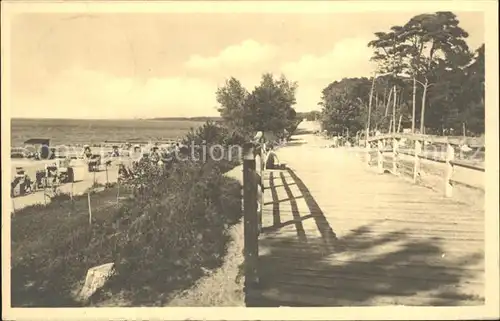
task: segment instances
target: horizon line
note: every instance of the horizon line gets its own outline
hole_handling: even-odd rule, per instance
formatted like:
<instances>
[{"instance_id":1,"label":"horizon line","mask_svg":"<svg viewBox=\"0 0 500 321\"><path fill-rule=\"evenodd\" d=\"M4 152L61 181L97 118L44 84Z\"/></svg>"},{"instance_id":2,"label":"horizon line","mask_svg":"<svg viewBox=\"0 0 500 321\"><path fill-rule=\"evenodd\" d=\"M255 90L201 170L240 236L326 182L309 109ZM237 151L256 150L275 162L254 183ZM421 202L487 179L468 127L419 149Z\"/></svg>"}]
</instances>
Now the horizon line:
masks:
<instances>
[{"instance_id":1,"label":"horizon line","mask_svg":"<svg viewBox=\"0 0 500 321\"><path fill-rule=\"evenodd\" d=\"M33 120L37 119L50 120L153 120L176 119L182 119L205 118L223 118L220 116L172 116L160 117L162 116L156 117L138 117L116 118L76 118L66 117L68 118L60 117L22 117L16 116L18 117L10 117L11 120L25 119L29 119Z\"/></svg>"},{"instance_id":2,"label":"horizon line","mask_svg":"<svg viewBox=\"0 0 500 321\"><path fill-rule=\"evenodd\" d=\"M14 117L10 117L11 120L179 120L202 119L222 119L222 116L168 116L146 117L137 117L115 118L75 118L67 117L69 118L59 117L29 117L18 116ZM315 109L314 110L304 111L295 111L299 114L303 114L320 111Z\"/></svg>"}]
</instances>

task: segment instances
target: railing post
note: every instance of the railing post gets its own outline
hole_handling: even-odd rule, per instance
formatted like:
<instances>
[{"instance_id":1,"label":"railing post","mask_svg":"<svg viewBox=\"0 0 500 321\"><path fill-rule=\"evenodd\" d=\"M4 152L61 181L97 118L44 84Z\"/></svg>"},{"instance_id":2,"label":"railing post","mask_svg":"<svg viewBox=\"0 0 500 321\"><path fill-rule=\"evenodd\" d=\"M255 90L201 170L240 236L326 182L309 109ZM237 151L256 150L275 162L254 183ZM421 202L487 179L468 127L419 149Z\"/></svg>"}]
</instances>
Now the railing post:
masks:
<instances>
[{"instance_id":1,"label":"railing post","mask_svg":"<svg viewBox=\"0 0 500 321\"><path fill-rule=\"evenodd\" d=\"M261 157L260 170L260 189L261 187L260 201L259 222L259 234L262 229L262 219L264 203L264 199L265 187L264 183L265 165L266 156L265 145L261 145L260 148Z\"/></svg>"},{"instance_id":2,"label":"railing post","mask_svg":"<svg viewBox=\"0 0 500 321\"><path fill-rule=\"evenodd\" d=\"M397 138L395 136L392 140L393 158L393 174L397 174L398 172L398 164L399 146L399 142Z\"/></svg>"},{"instance_id":3,"label":"railing post","mask_svg":"<svg viewBox=\"0 0 500 321\"><path fill-rule=\"evenodd\" d=\"M377 143L377 166L379 174L384 172L383 167L383 156L382 152L383 148L383 142L382 140L378 140Z\"/></svg>"},{"instance_id":4,"label":"railing post","mask_svg":"<svg viewBox=\"0 0 500 321\"><path fill-rule=\"evenodd\" d=\"M258 283L257 266L258 260L258 228L257 197L256 163L255 158L255 152L253 143L246 143L243 148L243 199L244 221L244 250L245 282L245 289L248 289L257 283Z\"/></svg>"},{"instance_id":5,"label":"railing post","mask_svg":"<svg viewBox=\"0 0 500 321\"><path fill-rule=\"evenodd\" d=\"M455 151L453 147L450 143L448 143L446 149L446 163L447 167L445 177L445 196L447 197L451 197L453 192L453 188L451 180L452 179L453 171L453 163L455 156Z\"/></svg>"},{"instance_id":6,"label":"railing post","mask_svg":"<svg viewBox=\"0 0 500 321\"><path fill-rule=\"evenodd\" d=\"M258 229L258 234L260 234L262 227L262 219L263 197L263 177L264 173L262 163L263 165L263 156L264 158L263 152L262 145L260 145L255 147L254 152L256 156L259 156L259 164L256 163L256 185L257 205L258 203L257 209L258 221L257 219Z\"/></svg>"},{"instance_id":7,"label":"railing post","mask_svg":"<svg viewBox=\"0 0 500 321\"><path fill-rule=\"evenodd\" d=\"M420 157L422 149L422 146L420 141L419 140L415 140L414 158L414 162L413 181L416 183L418 180L419 175L420 177Z\"/></svg>"},{"instance_id":8,"label":"railing post","mask_svg":"<svg viewBox=\"0 0 500 321\"><path fill-rule=\"evenodd\" d=\"M365 141L365 146L366 162L369 167L371 160L370 148L370 144L367 138Z\"/></svg>"}]
</instances>

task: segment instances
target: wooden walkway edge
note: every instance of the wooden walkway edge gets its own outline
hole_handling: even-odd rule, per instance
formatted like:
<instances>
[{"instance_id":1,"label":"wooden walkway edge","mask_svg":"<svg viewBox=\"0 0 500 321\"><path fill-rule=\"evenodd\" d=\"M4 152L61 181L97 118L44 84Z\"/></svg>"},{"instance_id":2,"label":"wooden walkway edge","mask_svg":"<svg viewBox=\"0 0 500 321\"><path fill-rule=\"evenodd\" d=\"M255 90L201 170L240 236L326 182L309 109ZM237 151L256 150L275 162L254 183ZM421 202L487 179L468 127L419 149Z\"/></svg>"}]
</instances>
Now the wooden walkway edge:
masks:
<instances>
[{"instance_id":1,"label":"wooden walkway edge","mask_svg":"<svg viewBox=\"0 0 500 321\"><path fill-rule=\"evenodd\" d=\"M325 143L321 138L305 133L294 137L296 143L279 150L279 160L287 165L286 169L265 171L263 175L264 189L262 212L262 229L258 237L258 254L250 264L256 278L246 286L247 306L370 306L393 305L435 306L484 305L484 210L456 202L439 193L388 174L380 174L367 169L366 165L342 149L322 148Z\"/></svg>"}]
</instances>

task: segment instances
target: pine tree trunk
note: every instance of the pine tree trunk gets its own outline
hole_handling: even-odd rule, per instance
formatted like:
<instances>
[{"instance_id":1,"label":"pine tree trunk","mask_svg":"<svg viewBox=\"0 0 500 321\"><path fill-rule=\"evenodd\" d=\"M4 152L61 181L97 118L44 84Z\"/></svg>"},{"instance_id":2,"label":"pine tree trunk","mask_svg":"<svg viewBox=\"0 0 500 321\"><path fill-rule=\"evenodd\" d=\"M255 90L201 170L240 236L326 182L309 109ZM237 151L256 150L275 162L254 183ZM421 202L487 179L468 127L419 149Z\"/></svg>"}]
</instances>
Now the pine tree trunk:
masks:
<instances>
[{"instance_id":1,"label":"pine tree trunk","mask_svg":"<svg viewBox=\"0 0 500 321\"><path fill-rule=\"evenodd\" d=\"M414 133L415 133L415 125L416 107L416 79L414 75L413 80L413 87L412 106L412 127L411 132Z\"/></svg>"},{"instance_id":2,"label":"pine tree trunk","mask_svg":"<svg viewBox=\"0 0 500 321\"><path fill-rule=\"evenodd\" d=\"M387 117L388 113L388 109L390 104L392 93L393 91L391 87L391 90L389 92L389 96L386 103L385 117Z\"/></svg>"},{"instance_id":3,"label":"pine tree trunk","mask_svg":"<svg viewBox=\"0 0 500 321\"><path fill-rule=\"evenodd\" d=\"M372 82L370 93L368 111L368 116L366 130L366 139L368 139L369 135L370 122L371 118L372 102L373 98L373 94L375 82L376 76L374 76Z\"/></svg>"},{"instance_id":4,"label":"pine tree trunk","mask_svg":"<svg viewBox=\"0 0 500 321\"><path fill-rule=\"evenodd\" d=\"M428 80L426 79L424 86L422 98L421 120L420 127L420 134L424 134L425 124L425 106L426 96L428 84Z\"/></svg>"},{"instance_id":5,"label":"pine tree trunk","mask_svg":"<svg viewBox=\"0 0 500 321\"><path fill-rule=\"evenodd\" d=\"M393 132L396 133L396 113L397 95L396 86L394 86L394 91L393 108L393 117L392 115L393 123Z\"/></svg>"}]
</instances>

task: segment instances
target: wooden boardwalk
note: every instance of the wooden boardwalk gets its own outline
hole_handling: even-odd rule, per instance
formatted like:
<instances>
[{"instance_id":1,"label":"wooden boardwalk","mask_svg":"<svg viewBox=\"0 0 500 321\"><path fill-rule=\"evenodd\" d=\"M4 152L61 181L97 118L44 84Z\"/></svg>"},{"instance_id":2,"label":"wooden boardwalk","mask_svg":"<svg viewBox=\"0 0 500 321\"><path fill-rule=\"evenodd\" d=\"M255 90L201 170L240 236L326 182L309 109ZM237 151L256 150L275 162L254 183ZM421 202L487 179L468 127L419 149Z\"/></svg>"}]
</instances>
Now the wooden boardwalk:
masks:
<instances>
[{"instance_id":1,"label":"wooden boardwalk","mask_svg":"<svg viewBox=\"0 0 500 321\"><path fill-rule=\"evenodd\" d=\"M441 194L424 187L413 184L390 174L378 174L345 149L323 148L326 143L322 138L309 134L295 136L290 146L278 150L278 156L288 169L265 171L264 205L262 218L263 226L258 243L259 249L258 266L259 285L246 294L250 306L369 306L392 305L447 306L484 304L484 211L446 198Z\"/></svg>"}]
</instances>

